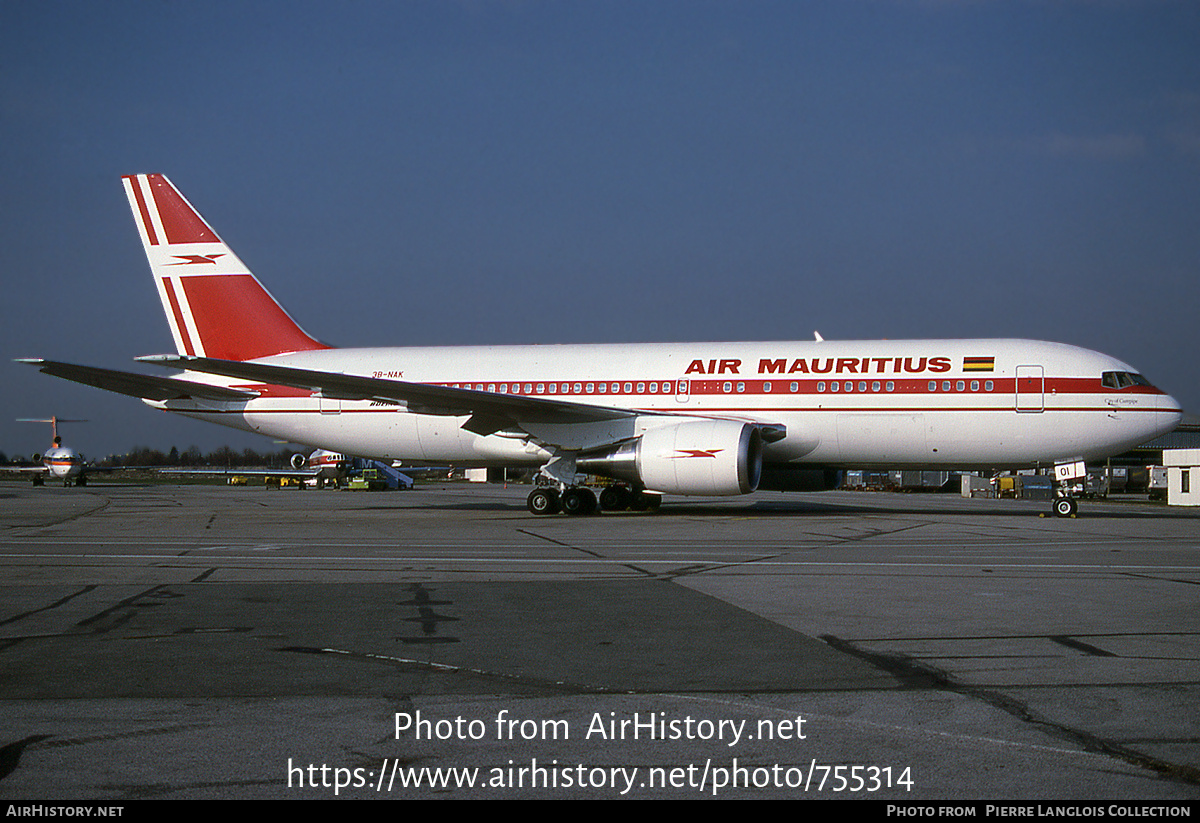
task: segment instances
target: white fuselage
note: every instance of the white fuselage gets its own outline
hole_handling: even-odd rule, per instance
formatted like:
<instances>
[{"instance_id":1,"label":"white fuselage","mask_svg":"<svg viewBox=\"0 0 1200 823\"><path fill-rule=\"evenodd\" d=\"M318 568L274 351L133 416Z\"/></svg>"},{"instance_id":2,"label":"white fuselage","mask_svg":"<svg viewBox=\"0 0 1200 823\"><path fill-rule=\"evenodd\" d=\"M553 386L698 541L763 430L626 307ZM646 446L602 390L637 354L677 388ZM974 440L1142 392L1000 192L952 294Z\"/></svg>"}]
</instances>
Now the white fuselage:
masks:
<instances>
[{"instance_id":1,"label":"white fuselage","mask_svg":"<svg viewBox=\"0 0 1200 823\"><path fill-rule=\"evenodd\" d=\"M765 445L764 463L852 467L1000 468L1102 458L1128 449L1174 428L1182 417L1178 402L1147 383L1105 386L1105 373L1134 374L1131 366L1098 352L1034 340L973 340L858 341L329 349L278 355L257 362L307 369L645 411L629 420L570 426L570 434L546 425L543 432L513 431L481 436L462 429L466 416L418 414L393 401L339 400L301 389L267 386L191 373L186 378L259 391L261 396L245 402L146 401L156 407L290 441L383 458L475 465L542 465L551 455L547 441L582 450L691 417L719 417L786 426L786 438Z\"/></svg>"},{"instance_id":2,"label":"white fuselage","mask_svg":"<svg viewBox=\"0 0 1200 823\"><path fill-rule=\"evenodd\" d=\"M45 452L42 457L42 463L50 476L65 482L77 478L83 471L83 459L81 455L73 450L65 447L55 446Z\"/></svg>"}]
</instances>

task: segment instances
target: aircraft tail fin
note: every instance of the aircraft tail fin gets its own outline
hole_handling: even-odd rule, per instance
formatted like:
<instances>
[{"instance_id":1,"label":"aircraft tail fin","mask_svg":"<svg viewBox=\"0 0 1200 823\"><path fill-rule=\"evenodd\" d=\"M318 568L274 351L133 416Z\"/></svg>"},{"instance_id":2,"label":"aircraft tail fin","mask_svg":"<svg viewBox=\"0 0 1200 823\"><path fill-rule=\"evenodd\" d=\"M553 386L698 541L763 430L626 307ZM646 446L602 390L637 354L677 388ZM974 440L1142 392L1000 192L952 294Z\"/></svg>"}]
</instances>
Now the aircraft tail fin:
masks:
<instances>
[{"instance_id":1,"label":"aircraft tail fin","mask_svg":"<svg viewBox=\"0 0 1200 823\"><path fill-rule=\"evenodd\" d=\"M330 348L304 332L163 174L124 175L123 183L179 354L242 361L288 352Z\"/></svg>"}]
</instances>

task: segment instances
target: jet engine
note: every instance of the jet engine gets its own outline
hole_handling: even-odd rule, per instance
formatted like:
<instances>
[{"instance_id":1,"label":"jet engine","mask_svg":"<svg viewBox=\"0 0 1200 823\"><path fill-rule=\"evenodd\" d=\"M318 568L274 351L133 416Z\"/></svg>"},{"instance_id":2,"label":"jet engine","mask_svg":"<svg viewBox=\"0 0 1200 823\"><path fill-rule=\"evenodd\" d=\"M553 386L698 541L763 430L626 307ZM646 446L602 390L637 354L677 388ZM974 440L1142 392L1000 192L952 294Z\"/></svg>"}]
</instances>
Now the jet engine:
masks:
<instances>
[{"instance_id":1,"label":"jet engine","mask_svg":"<svg viewBox=\"0 0 1200 823\"><path fill-rule=\"evenodd\" d=\"M597 452L580 455L575 464L579 471L623 480L638 488L664 493L711 496L745 494L752 492L757 488L762 469L762 438L757 426L730 420L694 420L651 429L637 438Z\"/></svg>"},{"instance_id":2,"label":"jet engine","mask_svg":"<svg viewBox=\"0 0 1200 823\"><path fill-rule=\"evenodd\" d=\"M308 461L308 457L300 452L292 455L290 462L294 470L301 470L306 466Z\"/></svg>"}]
</instances>

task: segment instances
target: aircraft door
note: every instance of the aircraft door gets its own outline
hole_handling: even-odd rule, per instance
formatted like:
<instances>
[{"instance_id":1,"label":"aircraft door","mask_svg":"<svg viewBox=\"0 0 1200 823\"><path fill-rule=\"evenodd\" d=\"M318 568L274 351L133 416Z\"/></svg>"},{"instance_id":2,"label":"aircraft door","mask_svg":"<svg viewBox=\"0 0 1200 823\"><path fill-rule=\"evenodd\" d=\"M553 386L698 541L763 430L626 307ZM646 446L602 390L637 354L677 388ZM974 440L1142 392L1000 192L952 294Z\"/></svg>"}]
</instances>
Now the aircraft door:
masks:
<instances>
[{"instance_id":1,"label":"aircraft door","mask_svg":"<svg viewBox=\"0 0 1200 823\"><path fill-rule=\"evenodd\" d=\"M1044 371L1041 365L1023 365L1016 368L1015 407L1017 412L1044 412Z\"/></svg>"},{"instance_id":2,"label":"aircraft door","mask_svg":"<svg viewBox=\"0 0 1200 823\"><path fill-rule=\"evenodd\" d=\"M676 387L676 400L680 403L688 403L690 398L689 391L689 380L678 380Z\"/></svg>"}]
</instances>

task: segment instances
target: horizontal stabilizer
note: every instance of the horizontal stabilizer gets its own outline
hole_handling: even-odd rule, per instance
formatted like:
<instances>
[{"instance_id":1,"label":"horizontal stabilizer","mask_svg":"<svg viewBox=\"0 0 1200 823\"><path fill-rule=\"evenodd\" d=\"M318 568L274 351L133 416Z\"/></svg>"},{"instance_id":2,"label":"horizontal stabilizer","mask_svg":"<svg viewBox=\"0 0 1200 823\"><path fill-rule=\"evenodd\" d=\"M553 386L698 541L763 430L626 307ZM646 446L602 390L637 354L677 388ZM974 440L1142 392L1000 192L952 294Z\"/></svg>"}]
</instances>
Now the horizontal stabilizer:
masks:
<instances>
[{"instance_id":1,"label":"horizontal stabilizer","mask_svg":"<svg viewBox=\"0 0 1200 823\"><path fill-rule=\"evenodd\" d=\"M126 372L40 359L23 359L16 361L36 366L43 373L114 392L138 398L159 401L186 399L220 401L224 402L246 400L256 397L258 393L213 386L186 380Z\"/></svg>"}]
</instances>

